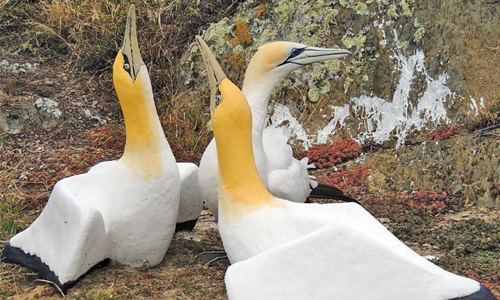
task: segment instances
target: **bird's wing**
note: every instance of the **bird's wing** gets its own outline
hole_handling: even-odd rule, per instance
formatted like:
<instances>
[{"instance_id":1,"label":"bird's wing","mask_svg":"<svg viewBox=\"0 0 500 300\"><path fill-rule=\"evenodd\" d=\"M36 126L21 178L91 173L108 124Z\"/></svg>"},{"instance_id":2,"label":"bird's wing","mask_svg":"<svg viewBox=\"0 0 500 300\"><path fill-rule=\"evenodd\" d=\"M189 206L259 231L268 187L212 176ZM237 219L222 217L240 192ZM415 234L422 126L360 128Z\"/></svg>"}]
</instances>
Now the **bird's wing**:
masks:
<instances>
[{"instance_id":1,"label":"bird's wing","mask_svg":"<svg viewBox=\"0 0 500 300\"><path fill-rule=\"evenodd\" d=\"M317 230L280 246L274 247L260 254L230 266L224 276L229 299L233 300L244 299L329 299L404 299L412 300L425 299L433 300L454 298L475 293L481 288L476 281L455 275L443 270L423 258L416 264L408 262L405 257L373 239L340 223L333 222Z\"/></svg>"},{"instance_id":2,"label":"bird's wing","mask_svg":"<svg viewBox=\"0 0 500 300\"><path fill-rule=\"evenodd\" d=\"M308 196L310 191L310 182L307 170L307 165L300 161L294 158L290 145L287 143L290 135L289 129L285 127L268 126L264 129L263 138L264 149L267 157L268 165L268 177L267 179L269 191L276 197L296 202L304 202Z\"/></svg>"},{"instance_id":3,"label":"bird's wing","mask_svg":"<svg viewBox=\"0 0 500 300\"><path fill-rule=\"evenodd\" d=\"M286 127L276 127L272 125L265 128L262 135L265 154L266 154L268 163L268 170L282 169L287 170L292 163L293 158L293 154L292 149L288 143L288 140L290 136L290 130Z\"/></svg>"}]
</instances>

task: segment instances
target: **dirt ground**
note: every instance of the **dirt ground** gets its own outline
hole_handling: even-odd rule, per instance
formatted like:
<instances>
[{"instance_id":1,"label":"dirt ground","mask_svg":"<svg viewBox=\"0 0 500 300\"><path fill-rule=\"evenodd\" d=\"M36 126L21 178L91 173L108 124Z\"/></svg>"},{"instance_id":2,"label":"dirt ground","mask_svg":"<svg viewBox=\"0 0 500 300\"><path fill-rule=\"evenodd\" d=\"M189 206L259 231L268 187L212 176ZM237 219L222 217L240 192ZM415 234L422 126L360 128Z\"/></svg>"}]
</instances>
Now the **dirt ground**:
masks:
<instances>
[{"instance_id":1,"label":"dirt ground","mask_svg":"<svg viewBox=\"0 0 500 300\"><path fill-rule=\"evenodd\" d=\"M30 224L42 210L56 181L67 176L85 172L96 163L120 157L124 142L124 133L120 108L112 86L109 74L88 74L67 68L58 61L51 61L40 64L35 70L15 73L5 68L0 68L0 115L3 119L0 135L0 211L1 223L0 249L10 237ZM164 261L159 266L149 269L135 269L114 264L93 271L78 282L65 296L70 299L226 299L223 280L226 266L210 267L202 265L195 257L200 252L223 248L213 217L205 210L194 231L177 233ZM22 267L0 263L0 298L11 299L60 299L61 295L53 285L38 279L36 274ZM495 227L483 238L500 242L500 233L497 225L500 220L500 211L471 206L463 207L438 218L427 217L416 226L424 227L430 232L452 227L465 220L478 220ZM388 219L376 203L369 203L367 195L354 191L349 194L356 197L390 229L395 231L414 249L421 254L445 257L451 254L444 246L408 238L418 228L410 228L397 218ZM477 262L467 260L467 265L453 266L462 259L458 253L453 259L453 263L443 267L466 276L479 277L500 298L500 284L497 265L484 267ZM56 101L61 114L58 119L31 104L43 97ZM31 59L11 54L3 54L0 50L0 61L6 60L11 64L39 63ZM174 153L178 159L182 160L182 152ZM5 133L5 130L20 131L14 134ZM180 149L178 145L172 149Z\"/></svg>"}]
</instances>

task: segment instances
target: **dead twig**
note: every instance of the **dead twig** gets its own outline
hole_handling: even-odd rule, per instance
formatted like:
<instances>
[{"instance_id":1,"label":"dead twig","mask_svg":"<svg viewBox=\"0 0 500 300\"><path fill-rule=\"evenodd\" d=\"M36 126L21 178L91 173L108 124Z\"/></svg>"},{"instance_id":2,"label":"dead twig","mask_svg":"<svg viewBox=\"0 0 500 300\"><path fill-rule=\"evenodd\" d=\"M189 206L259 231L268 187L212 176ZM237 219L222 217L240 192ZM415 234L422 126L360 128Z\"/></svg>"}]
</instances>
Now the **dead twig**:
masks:
<instances>
[{"instance_id":1,"label":"dead twig","mask_svg":"<svg viewBox=\"0 0 500 300\"><path fill-rule=\"evenodd\" d=\"M496 124L496 125L489 126L485 128L480 129L478 132L478 137L493 136L495 136L500 137L500 134L488 132L494 129L500 128L500 124Z\"/></svg>"},{"instance_id":2,"label":"dead twig","mask_svg":"<svg viewBox=\"0 0 500 300\"><path fill-rule=\"evenodd\" d=\"M65 297L65 295L58 285L54 282L49 280L39 279L33 280L36 282L41 282L50 284L56 287L56 288L64 299Z\"/></svg>"}]
</instances>

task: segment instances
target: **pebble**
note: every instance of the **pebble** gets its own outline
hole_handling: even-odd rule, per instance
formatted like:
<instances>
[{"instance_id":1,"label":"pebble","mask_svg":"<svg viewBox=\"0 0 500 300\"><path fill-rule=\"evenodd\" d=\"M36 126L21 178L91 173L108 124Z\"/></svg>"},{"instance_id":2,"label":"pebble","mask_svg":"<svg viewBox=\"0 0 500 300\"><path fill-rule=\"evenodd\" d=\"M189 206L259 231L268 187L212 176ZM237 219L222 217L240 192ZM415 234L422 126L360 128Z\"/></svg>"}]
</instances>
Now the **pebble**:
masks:
<instances>
[{"instance_id":1,"label":"pebble","mask_svg":"<svg viewBox=\"0 0 500 300\"><path fill-rule=\"evenodd\" d=\"M0 69L2 69L7 70L14 74L30 72L35 72L38 67L39 63L32 63L34 64L28 63L22 63L24 64L15 63L11 64L8 60L4 59L0 62Z\"/></svg>"}]
</instances>

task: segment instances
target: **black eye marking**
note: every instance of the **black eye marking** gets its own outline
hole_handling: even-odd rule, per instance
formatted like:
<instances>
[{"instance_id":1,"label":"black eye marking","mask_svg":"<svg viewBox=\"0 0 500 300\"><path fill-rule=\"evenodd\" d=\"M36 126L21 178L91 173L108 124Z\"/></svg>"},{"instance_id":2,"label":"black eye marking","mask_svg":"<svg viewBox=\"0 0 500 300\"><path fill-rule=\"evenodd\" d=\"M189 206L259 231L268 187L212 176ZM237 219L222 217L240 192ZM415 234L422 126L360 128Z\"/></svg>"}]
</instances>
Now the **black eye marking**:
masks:
<instances>
[{"instance_id":1,"label":"black eye marking","mask_svg":"<svg viewBox=\"0 0 500 300\"><path fill-rule=\"evenodd\" d=\"M293 63L295 64L302 65L302 64L291 61L290 60L298 56L303 53L306 49L306 47L302 48L293 48L290 50L290 54L287 59L280 64L279 63L278 67L284 65L288 63Z\"/></svg>"},{"instance_id":2,"label":"black eye marking","mask_svg":"<svg viewBox=\"0 0 500 300\"><path fill-rule=\"evenodd\" d=\"M299 55L304 52L305 48L292 48L290 52L290 54L288 58L288 59L293 58Z\"/></svg>"},{"instance_id":3,"label":"black eye marking","mask_svg":"<svg viewBox=\"0 0 500 300\"><path fill-rule=\"evenodd\" d=\"M218 92L215 96L215 105L217 106L221 103L222 99L220 92L219 94Z\"/></svg>"}]
</instances>

